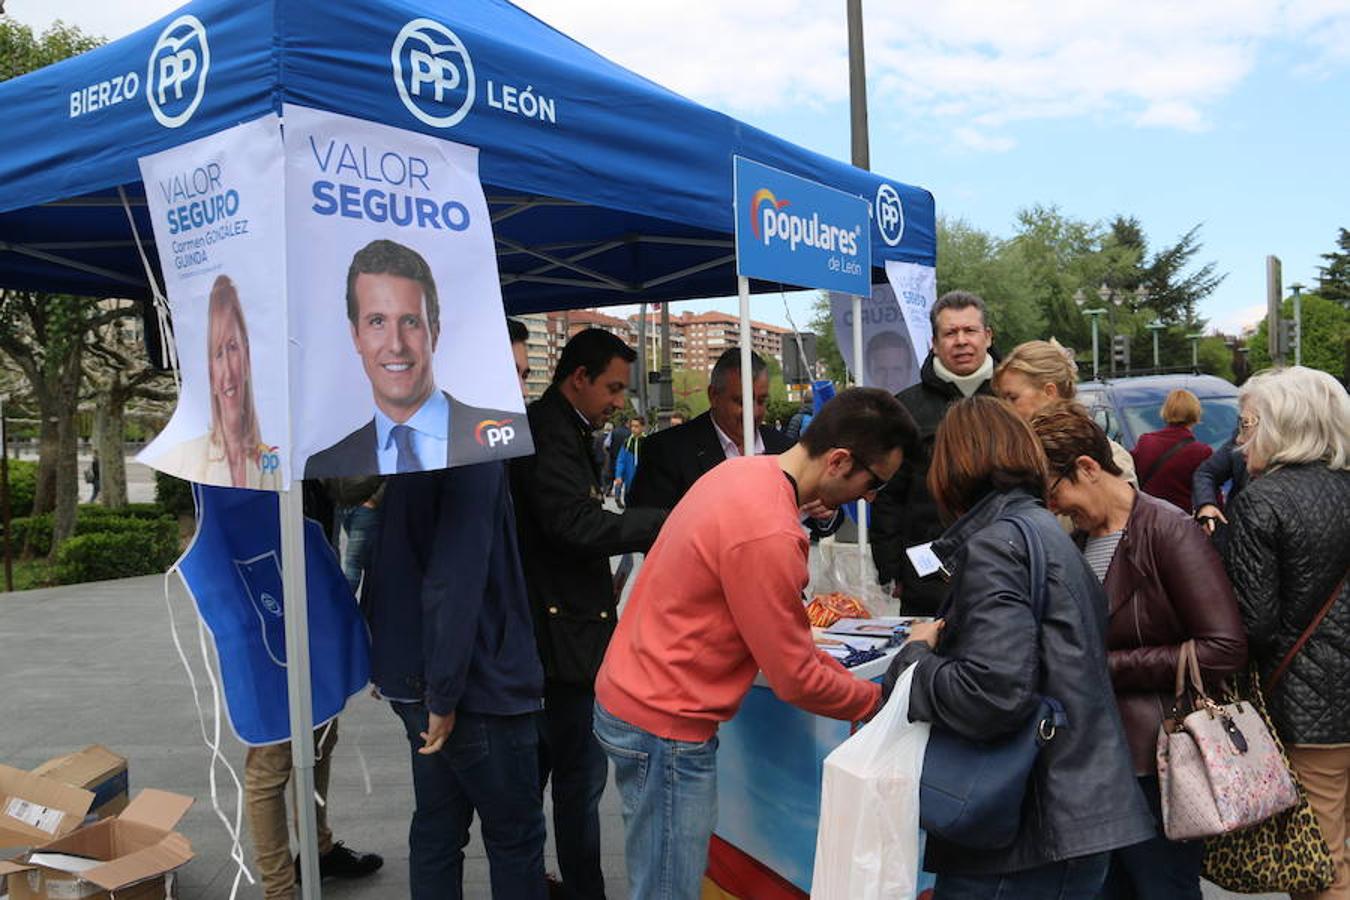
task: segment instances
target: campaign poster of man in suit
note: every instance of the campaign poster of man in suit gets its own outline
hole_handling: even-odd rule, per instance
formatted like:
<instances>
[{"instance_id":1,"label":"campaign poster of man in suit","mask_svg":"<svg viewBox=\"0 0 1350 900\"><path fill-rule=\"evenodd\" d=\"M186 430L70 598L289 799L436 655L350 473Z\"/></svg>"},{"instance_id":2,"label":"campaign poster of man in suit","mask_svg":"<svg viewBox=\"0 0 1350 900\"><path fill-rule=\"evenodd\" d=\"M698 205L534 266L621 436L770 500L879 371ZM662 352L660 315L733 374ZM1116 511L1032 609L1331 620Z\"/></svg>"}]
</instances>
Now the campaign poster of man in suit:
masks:
<instances>
[{"instance_id":1,"label":"campaign poster of man in suit","mask_svg":"<svg viewBox=\"0 0 1350 900\"><path fill-rule=\"evenodd\" d=\"M365 245L353 256L346 278L346 307L352 341L370 385L375 411L373 419L327 448L312 455L305 466L306 479L361 473L399 474L493 459L490 444L501 442L484 440L485 427L510 428L518 414L466 405L436 386L432 360L440 338L440 302L436 284L427 261L413 249L391 240L377 239Z\"/></svg>"},{"instance_id":2,"label":"campaign poster of man in suit","mask_svg":"<svg viewBox=\"0 0 1350 900\"><path fill-rule=\"evenodd\" d=\"M291 387L292 477L320 478L410 473L505 459L534 452L506 326L491 215L479 176L479 151L474 147L347 116L286 104L285 119L288 334L287 374Z\"/></svg>"}]
</instances>

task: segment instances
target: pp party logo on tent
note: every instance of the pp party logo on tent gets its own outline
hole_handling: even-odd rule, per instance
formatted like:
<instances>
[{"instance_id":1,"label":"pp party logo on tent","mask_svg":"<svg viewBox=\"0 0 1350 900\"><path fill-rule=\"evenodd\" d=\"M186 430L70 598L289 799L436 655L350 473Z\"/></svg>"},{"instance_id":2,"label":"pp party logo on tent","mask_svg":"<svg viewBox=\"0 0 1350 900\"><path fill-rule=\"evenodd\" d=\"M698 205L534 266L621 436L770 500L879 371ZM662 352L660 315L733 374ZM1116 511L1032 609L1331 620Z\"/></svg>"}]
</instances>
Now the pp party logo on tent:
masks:
<instances>
[{"instance_id":1,"label":"pp party logo on tent","mask_svg":"<svg viewBox=\"0 0 1350 900\"><path fill-rule=\"evenodd\" d=\"M210 64L210 50L205 27L194 15L184 15L177 18L162 31L150 54L146 78L146 97L154 117L165 128L178 128L190 119L204 97Z\"/></svg>"}]
</instances>

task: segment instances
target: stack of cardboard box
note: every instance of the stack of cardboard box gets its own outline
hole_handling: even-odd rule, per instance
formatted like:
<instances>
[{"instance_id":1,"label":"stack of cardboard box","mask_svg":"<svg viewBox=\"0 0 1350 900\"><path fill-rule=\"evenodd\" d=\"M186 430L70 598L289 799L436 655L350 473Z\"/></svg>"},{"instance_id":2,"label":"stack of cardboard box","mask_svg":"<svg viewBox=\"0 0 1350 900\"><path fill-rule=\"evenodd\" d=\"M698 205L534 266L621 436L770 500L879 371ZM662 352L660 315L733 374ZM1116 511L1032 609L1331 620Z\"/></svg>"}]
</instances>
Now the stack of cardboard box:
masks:
<instances>
[{"instance_id":1,"label":"stack of cardboard box","mask_svg":"<svg viewBox=\"0 0 1350 900\"><path fill-rule=\"evenodd\" d=\"M157 900L173 894L173 872L194 856L189 841L173 829L194 801L189 797L153 789L142 790L129 803L126 760L99 745L49 761L30 773L0 765L0 848L20 848L16 856L0 863L0 899L8 892L8 900Z\"/></svg>"}]
</instances>

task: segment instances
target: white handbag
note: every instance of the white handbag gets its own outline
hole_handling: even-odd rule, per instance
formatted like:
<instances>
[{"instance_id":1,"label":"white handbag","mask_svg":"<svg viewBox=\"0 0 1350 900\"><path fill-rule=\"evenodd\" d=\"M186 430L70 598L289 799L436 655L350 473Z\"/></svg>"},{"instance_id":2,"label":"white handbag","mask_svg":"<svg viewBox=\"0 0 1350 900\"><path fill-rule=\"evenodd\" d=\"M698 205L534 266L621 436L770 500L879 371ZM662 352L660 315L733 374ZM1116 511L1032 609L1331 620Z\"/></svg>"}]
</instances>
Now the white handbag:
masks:
<instances>
[{"instance_id":1,"label":"white handbag","mask_svg":"<svg viewBox=\"0 0 1350 900\"><path fill-rule=\"evenodd\" d=\"M1279 749L1257 710L1248 702L1216 703L1205 694L1192 641L1181 645L1176 678L1176 707L1158 731L1157 758L1164 831L1170 840L1186 840L1216 836L1254 825L1299 803L1298 789ZM1194 698L1192 711L1181 717L1186 675L1189 671Z\"/></svg>"}]
</instances>

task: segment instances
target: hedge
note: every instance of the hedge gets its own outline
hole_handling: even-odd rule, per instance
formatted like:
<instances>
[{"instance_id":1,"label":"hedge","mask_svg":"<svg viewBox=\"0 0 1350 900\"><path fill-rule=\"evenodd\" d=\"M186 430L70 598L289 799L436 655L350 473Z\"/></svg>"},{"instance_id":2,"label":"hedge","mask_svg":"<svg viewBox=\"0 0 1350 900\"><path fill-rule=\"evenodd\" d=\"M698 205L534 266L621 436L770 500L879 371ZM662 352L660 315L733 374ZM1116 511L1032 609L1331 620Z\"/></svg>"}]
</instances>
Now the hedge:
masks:
<instances>
[{"instance_id":1,"label":"hedge","mask_svg":"<svg viewBox=\"0 0 1350 900\"><path fill-rule=\"evenodd\" d=\"M165 542L162 528L135 528L120 532L108 531L80 535L70 538L58 551L54 573L56 584L70 584L114 579L161 572L167 569L177 557L176 521L167 517L163 520L173 527L174 537L172 542Z\"/></svg>"},{"instance_id":2,"label":"hedge","mask_svg":"<svg viewBox=\"0 0 1350 900\"><path fill-rule=\"evenodd\" d=\"M35 495L38 463L27 460L9 459L8 464L10 504L11 516L17 518L31 515Z\"/></svg>"},{"instance_id":3,"label":"hedge","mask_svg":"<svg viewBox=\"0 0 1350 900\"><path fill-rule=\"evenodd\" d=\"M190 482L156 470L155 475L155 501L164 511L173 515L194 515L195 509Z\"/></svg>"},{"instance_id":4,"label":"hedge","mask_svg":"<svg viewBox=\"0 0 1350 900\"><path fill-rule=\"evenodd\" d=\"M121 510L112 510L94 505L82 505L78 508L74 536L85 536L103 533L146 533L163 549L157 559L168 553L170 563L176 558L179 544L178 522L155 504L133 504L135 509L124 515ZM11 523L11 548L16 554L26 546L34 556L46 556L51 552L53 532L53 517L50 512L35 516L13 519ZM166 568L168 564L136 573L144 574Z\"/></svg>"}]
</instances>

